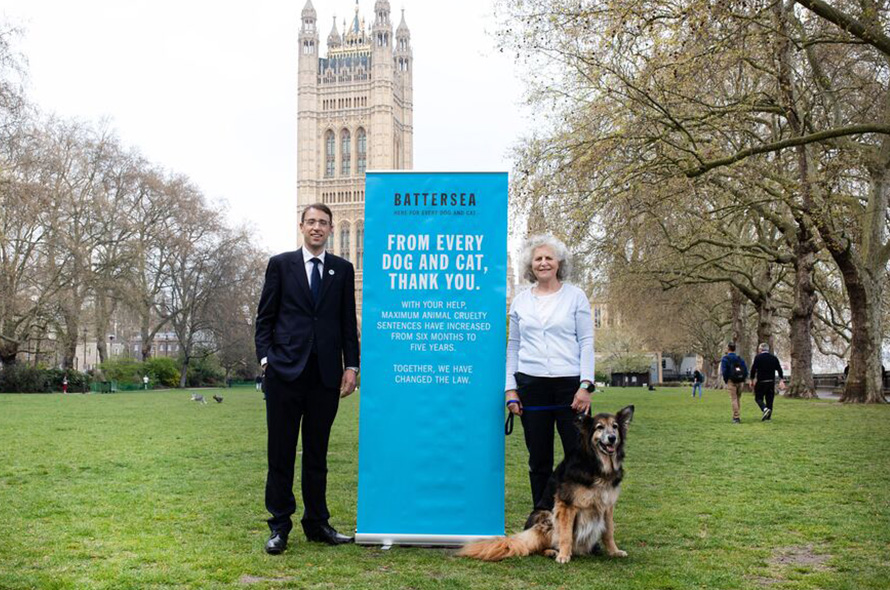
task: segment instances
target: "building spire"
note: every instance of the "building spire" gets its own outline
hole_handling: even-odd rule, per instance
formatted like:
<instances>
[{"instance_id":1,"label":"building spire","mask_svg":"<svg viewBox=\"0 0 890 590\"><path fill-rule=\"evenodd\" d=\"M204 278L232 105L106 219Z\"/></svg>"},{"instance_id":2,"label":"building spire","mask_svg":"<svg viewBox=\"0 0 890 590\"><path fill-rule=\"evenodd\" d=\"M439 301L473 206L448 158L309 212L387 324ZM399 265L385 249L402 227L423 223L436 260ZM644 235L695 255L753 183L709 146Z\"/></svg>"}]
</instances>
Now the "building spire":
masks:
<instances>
[{"instance_id":1,"label":"building spire","mask_svg":"<svg viewBox=\"0 0 890 590\"><path fill-rule=\"evenodd\" d=\"M352 27L352 33L360 33L359 12L359 4L358 0L356 0L355 9L355 14Z\"/></svg>"},{"instance_id":2,"label":"building spire","mask_svg":"<svg viewBox=\"0 0 890 590\"><path fill-rule=\"evenodd\" d=\"M329 47L338 47L341 43L341 37L337 28L336 20L338 19L334 15L333 19L333 23L331 31L328 37L327 42Z\"/></svg>"},{"instance_id":3,"label":"building spire","mask_svg":"<svg viewBox=\"0 0 890 590\"><path fill-rule=\"evenodd\" d=\"M410 32L405 20L405 10L403 7L401 10L402 14L401 17L401 21L398 27L396 32L397 36L410 37Z\"/></svg>"}]
</instances>

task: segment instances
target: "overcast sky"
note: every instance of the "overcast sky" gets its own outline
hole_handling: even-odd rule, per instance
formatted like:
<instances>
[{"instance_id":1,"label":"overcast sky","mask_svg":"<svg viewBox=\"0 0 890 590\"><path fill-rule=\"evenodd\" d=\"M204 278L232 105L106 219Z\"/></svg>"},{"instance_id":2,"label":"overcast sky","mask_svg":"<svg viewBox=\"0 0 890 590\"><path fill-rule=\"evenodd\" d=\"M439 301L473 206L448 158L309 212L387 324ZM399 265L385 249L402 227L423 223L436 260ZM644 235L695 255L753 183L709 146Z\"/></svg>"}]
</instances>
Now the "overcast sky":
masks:
<instances>
[{"instance_id":1,"label":"overcast sky","mask_svg":"<svg viewBox=\"0 0 890 590\"><path fill-rule=\"evenodd\" d=\"M18 47L28 60L30 96L44 111L95 121L107 117L127 145L138 147L149 160L190 177L211 198L227 201L233 223L252 222L261 244L274 253L296 247L296 193L297 37L304 0L255 0L248 2L197 0L3 0L0 17L25 29ZM414 168L420 170L510 170L509 150L529 122L522 114L522 85L511 61L495 49L491 0L391 1L394 25L398 25L404 7L414 52ZM334 14L339 26L354 15L355 0L314 0L323 54ZM360 12L370 26L375 0L360 0Z\"/></svg>"}]
</instances>

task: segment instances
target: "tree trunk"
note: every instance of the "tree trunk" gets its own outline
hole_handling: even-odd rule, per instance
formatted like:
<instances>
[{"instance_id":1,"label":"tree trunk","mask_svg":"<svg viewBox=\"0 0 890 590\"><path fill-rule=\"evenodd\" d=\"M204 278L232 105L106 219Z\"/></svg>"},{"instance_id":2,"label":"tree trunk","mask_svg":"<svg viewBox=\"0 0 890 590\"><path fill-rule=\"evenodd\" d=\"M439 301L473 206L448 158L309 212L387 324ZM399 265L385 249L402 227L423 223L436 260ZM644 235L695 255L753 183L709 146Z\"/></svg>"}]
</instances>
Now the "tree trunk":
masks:
<instances>
[{"instance_id":1,"label":"tree trunk","mask_svg":"<svg viewBox=\"0 0 890 590\"><path fill-rule=\"evenodd\" d=\"M4 366L11 366L16 364L17 360L18 346L12 343L6 343L4 340L1 346L0 344L0 362Z\"/></svg>"},{"instance_id":2,"label":"tree trunk","mask_svg":"<svg viewBox=\"0 0 890 590\"><path fill-rule=\"evenodd\" d=\"M106 345L106 340L109 335L109 329L111 322L111 318L117 306L117 301L101 288L96 290L96 307L95 320L97 344L97 348L100 364L104 362L110 358L110 352Z\"/></svg>"},{"instance_id":3,"label":"tree trunk","mask_svg":"<svg viewBox=\"0 0 890 590\"><path fill-rule=\"evenodd\" d=\"M743 294L737 289L732 286L731 298L732 320L732 340L736 345L736 353L746 359L746 362L750 362L750 357L746 357L750 339L747 333L746 326L746 306L747 300Z\"/></svg>"},{"instance_id":4,"label":"tree trunk","mask_svg":"<svg viewBox=\"0 0 890 590\"><path fill-rule=\"evenodd\" d=\"M852 335L850 351L850 368L841 401L859 403L884 403L881 364L880 298L882 277L863 277L859 280L848 279L845 272L845 281L850 302Z\"/></svg>"},{"instance_id":5,"label":"tree trunk","mask_svg":"<svg viewBox=\"0 0 890 590\"><path fill-rule=\"evenodd\" d=\"M187 377L188 369L190 361L190 357L185 353L183 353L183 361L181 367L181 373L179 387L181 389L185 388L187 383Z\"/></svg>"},{"instance_id":6,"label":"tree trunk","mask_svg":"<svg viewBox=\"0 0 890 590\"><path fill-rule=\"evenodd\" d=\"M707 362L706 368L705 383L707 387L716 389L725 387L724 385L720 371L720 365L721 359L711 359L705 362Z\"/></svg>"},{"instance_id":7,"label":"tree trunk","mask_svg":"<svg viewBox=\"0 0 890 590\"><path fill-rule=\"evenodd\" d=\"M145 362L149 360L152 356L152 341L150 338L146 338L143 333L142 340L142 348L141 353L142 361Z\"/></svg>"},{"instance_id":8,"label":"tree trunk","mask_svg":"<svg viewBox=\"0 0 890 590\"><path fill-rule=\"evenodd\" d=\"M812 367L812 317L817 299L816 291L813 279L817 247L810 232L799 222L795 262L795 301L791 312L790 331L791 378L789 387L785 395L794 398L817 398L814 382Z\"/></svg>"},{"instance_id":9,"label":"tree trunk","mask_svg":"<svg viewBox=\"0 0 890 590\"><path fill-rule=\"evenodd\" d=\"M797 226L794 265L795 269L794 302L791 313L790 328L791 363L791 383L786 393L786 397L801 398L817 398L812 369L812 317L817 300L816 290L814 282L815 256L819 249L812 232L808 221L804 216L795 214L795 221ZM812 211L814 206L809 167L809 154L806 146L800 146L796 149L803 210Z\"/></svg>"},{"instance_id":10,"label":"tree trunk","mask_svg":"<svg viewBox=\"0 0 890 590\"><path fill-rule=\"evenodd\" d=\"M767 292L756 306L758 321L755 347L762 343L767 343L772 351L774 347L773 324L773 319L775 310L771 295ZM753 356L746 359L750 361Z\"/></svg>"},{"instance_id":11,"label":"tree trunk","mask_svg":"<svg viewBox=\"0 0 890 590\"><path fill-rule=\"evenodd\" d=\"M73 370L79 334L79 324L77 318L73 313L65 313L65 332L62 339L63 351L62 368L68 370Z\"/></svg>"},{"instance_id":12,"label":"tree trunk","mask_svg":"<svg viewBox=\"0 0 890 590\"><path fill-rule=\"evenodd\" d=\"M884 403L881 363L882 340L881 305L884 285L887 280L886 270L888 246L882 242L884 220L888 206L888 192L886 180L886 170L890 162L890 141L885 141L882 150L887 156L880 167L871 169L871 192L863 217L858 256L849 243L831 232L827 224L817 224L827 248L841 271L850 304L851 326L850 369L841 401L859 403Z\"/></svg>"},{"instance_id":13,"label":"tree trunk","mask_svg":"<svg viewBox=\"0 0 890 590\"><path fill-rule=\"evenodd\" d=\"M150 328L150 318L148 314L142 314L140 331L141 341L141 347L142 361L144 362L150 359L152 355L154 333L153 334Z\"/></svg>"}]
</instances>

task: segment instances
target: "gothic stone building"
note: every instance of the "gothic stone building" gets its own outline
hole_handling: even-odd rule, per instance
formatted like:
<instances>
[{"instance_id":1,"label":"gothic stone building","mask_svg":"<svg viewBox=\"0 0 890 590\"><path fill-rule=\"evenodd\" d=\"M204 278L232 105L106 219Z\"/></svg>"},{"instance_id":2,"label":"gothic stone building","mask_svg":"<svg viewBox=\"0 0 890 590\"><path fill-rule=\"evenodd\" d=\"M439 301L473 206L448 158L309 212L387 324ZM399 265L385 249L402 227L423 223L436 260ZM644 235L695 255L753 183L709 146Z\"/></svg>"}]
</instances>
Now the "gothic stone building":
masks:
<instances>
[{"instance_id":1,"label":"gothic stone building","mask_svg":"<svg viewBox=\"0 0 890 590\"><path fill-rule=\"evenodd\" d=\"M320 57L316 13L311 0L307 1L302 13L302 25L299 35L298 130L298 169L297 192L298 216L306 205L320 201L330 206L334 216L334 232L327 246L328 250L352 261L356 269L357 300L360 312L363 266L365 170L411 169L413 157L413 103L412 76L413 62L409 31L402 12L401 22L393 34L389 0L375 1L373 25L368 29L360 16L357 0L353 21L342 32L338 31L336 19L327 40L327 57Z\"/></svg>"}]
</instances>

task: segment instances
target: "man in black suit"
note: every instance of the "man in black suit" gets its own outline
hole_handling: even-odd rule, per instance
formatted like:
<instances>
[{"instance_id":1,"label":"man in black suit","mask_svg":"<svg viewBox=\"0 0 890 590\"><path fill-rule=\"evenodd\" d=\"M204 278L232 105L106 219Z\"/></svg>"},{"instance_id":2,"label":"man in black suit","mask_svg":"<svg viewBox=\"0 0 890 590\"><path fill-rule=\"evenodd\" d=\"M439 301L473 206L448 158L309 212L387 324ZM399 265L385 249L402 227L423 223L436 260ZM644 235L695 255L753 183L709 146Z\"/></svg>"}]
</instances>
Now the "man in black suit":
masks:
<instances>
[{"instance_id":1,"label":"man in black suit","mask_svg":"<svg viewBox=\"0 0 890 590\"><path fill-rule=\"evenodd\" d=\"M301 483L304 511L301 523L308 539L333 545L351 542L352 538L340 534L328 524L330 516L326 503L327 447L340 396L345 397L354 392L359 364L359 347L356 316L354 267L350 262L325 251L325 243L333 231L331 210L325 205L317 202L302 211L300 226L304 244L301 249L272 257L269 261L257 313L255 340L258 359L264 370L268 436L268 470L265 495L266 508L272 516L268 519L271 535L265 547L267 553L278 554L285 550L292 525L291 516L296 510L293 483L297 441L301 423L303 440Z\"/></svg>"}]
</instances>

